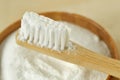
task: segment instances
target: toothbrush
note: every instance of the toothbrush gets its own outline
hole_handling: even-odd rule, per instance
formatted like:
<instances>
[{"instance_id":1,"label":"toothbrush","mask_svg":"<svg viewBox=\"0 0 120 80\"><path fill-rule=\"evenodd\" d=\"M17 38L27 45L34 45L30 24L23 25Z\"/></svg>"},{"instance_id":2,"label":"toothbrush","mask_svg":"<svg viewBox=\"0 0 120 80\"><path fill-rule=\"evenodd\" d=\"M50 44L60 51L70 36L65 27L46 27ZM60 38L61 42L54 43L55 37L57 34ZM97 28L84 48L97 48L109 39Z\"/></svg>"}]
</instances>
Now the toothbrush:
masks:
<instances>
[{"instance_id":1,"label":"toothbrush","mask_svg":"<svg viewBox=\"0 0 120 80\"><path fill-rule=\"evenodd\" d=\"M17 33L16 36L16 40L17 44L18 44L25 47L33 50L38 51L49 56L53 56L52 57L78 65L84 66L84 67L93 69L104 72L105 73L109 74L118 78L120 78L120 61L109 58L96 53L85 48L69 40L70 31L69 27L59 22L53 20L49 18L45 17L41 15L39 15L33 12L26 12L23 17L21 21L21 27Z\"/></svg>"}]
</instances>

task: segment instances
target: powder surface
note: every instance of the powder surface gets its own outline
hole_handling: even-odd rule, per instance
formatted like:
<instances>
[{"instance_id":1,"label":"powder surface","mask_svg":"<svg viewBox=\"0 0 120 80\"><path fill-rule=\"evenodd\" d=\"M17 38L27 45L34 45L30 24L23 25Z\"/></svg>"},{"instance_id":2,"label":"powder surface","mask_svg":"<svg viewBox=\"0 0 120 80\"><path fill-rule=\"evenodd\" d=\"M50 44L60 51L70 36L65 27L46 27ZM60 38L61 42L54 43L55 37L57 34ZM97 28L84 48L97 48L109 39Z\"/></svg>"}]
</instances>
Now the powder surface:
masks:
<instances>
[{"instance_id":1,"label":"powder surface","mask_svg":"<svg viewBox=\"0 0 120 80\"><path fill-rule=\"evenodd\" d=\"M14 32L5 40L3 42L0 46L1 60L1 80L106 80L107 76L108 75L94 70L83 68L85 67L75 65L70 63L59 60L52 57L47 56L43 54L26 48L20 46L16 44L15 40L15 36L16 32ZM108 48L104 42L99 39L96 35L85 29L69 23L63 22L65 24L69 26L72 30L71 34L70 35L70 40L75 42L79 44L84 47L99 53L101 53L106 56L109 56L110 58L110 53Z\"/></svg>"}]
</instances>

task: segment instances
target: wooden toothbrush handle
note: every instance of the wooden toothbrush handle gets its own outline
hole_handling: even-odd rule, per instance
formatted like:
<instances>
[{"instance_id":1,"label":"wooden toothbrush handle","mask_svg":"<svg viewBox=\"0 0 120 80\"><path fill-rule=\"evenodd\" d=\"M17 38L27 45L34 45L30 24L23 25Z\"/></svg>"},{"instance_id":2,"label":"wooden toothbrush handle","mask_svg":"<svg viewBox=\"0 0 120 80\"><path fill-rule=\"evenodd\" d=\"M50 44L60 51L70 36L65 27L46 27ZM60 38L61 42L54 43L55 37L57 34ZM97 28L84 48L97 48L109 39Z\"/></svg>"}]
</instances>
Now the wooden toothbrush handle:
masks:
<instances>
[{"instance_id":1,"label":"wooden toothbrush handle","mask_svg":"<svg viewBox=\"0 0 120 80\"><path fill-rule=\"evenodd\" d=\"M101 71L105 73L109 74L115 77L120 78L120 61L107 57L100 54L97 54L94 52L80 46L77 46L77 49L75 53L72 54L75 54L76 52L77 55L70 58L69 62L74 63L78 65L81 65L87 68L91 68L96 70Z\"/></svg>"},{"instance_id":2,"label":"wooden toothbrush handle","mask_svg":"<svg viewBox=\"0 0 120 80\"><path fill-rule=\"evenodd\" d=\"M76 44L75 43L76 48L75 50L69 51L65 51L58 53L60 52L56 51L46 48L42 48L35 45L28 44L27 42L24 42L17 40L17 37L16 40L17 44L18 44L25 47L33 50L38 51L49 56L53 56L52 57L60 59L71 63L83 66L87 68L91 68L96 70L101 71L105 73L109 74L118 78L120 78L120 61L110 58L104 56L99 54L97 54L94 52L80 46Z\"/></svg>"}]
</instances>

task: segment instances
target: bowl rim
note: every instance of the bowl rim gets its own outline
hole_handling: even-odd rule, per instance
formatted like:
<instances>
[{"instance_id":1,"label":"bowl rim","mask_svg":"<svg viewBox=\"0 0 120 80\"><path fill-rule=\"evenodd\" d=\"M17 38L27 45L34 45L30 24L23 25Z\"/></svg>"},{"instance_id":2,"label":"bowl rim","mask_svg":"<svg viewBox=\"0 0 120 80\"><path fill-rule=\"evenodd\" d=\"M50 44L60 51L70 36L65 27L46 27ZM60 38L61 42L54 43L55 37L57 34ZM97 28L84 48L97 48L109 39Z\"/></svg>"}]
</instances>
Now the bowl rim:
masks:
<instances>
[{"instance_id":1,"label":"bowl rim","mask_svg":"<svg viewBox=\"0 0 120 80\"><path fill-rule=\"evenodd\" d=\"M109 38L111 45L112 43L113 49L114 47L113 53L110 54L112 54L112 58L116 59L120 59L119 58L118 50L114 41L112 38L104 28L100 25L94 21L88 18L86 18L86 17L79 14L64 12L58 12L54 11L56 12L52 11L53 12L43 12L38 14L42 15L52 18L49 16L56 16L58 17L54 19L57 20L64 20L64 17L62 18L59 17L62 16L68 16L70 18L71 17L81 19L84 21L86 21L91 24L97 26L94 28L96 28L101 31L103 32L101 33L107 34L105 35ZM1 32L0 33L0 44L4 41L2 40L6 40L4 39L8 37L6 36L10 36L8 35L15 31L19 28L21 24L19 23L21 23L20 19L18 20L12 24L10 25ZM94 33L98 36L100 37L100 35L98 33L94 32L94 29L93 31L86 27L82 26L80 26L86 28L88 30L93 33ZM108 75L107 80L110 80L112 77L113 76ZM72 22L70 21L68 20L68 22ZM80 24L75 23L78 25ZM108 44L107 45L108 47Z\"/></svg>"}]
</instances>

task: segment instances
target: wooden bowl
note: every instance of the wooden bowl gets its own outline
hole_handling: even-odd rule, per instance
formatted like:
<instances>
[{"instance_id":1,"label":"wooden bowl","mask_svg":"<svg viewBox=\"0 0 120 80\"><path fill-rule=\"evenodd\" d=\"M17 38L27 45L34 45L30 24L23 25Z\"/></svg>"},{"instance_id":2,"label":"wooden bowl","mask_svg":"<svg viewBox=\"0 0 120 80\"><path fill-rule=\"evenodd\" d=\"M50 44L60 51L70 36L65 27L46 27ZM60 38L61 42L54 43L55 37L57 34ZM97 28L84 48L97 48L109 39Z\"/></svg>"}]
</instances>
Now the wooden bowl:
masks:
<instances>
[{"instance_id":1,"label":"wooden bowl","mask_svg":"<svg viewBox=\"0 0 120 80\"><path fill-rule=\"evenodd\" d=\"M46 12L44 13L40 13L40 14L48 17L58 21L66 21L71 23L74 24L78 25L87 29L99 36L100 38L101 39L106 43L110 51L111 52L112 58L118 59L119 58L118 55L118 51L113 40L110 36L100 25L93 21L85 17L80 15L74 14L63 12ZM4 39L11 33L18 29L20 27L21 21L19 20L9 26L2 32L0 34L0 45ZM107 80L111 80L113 78L109 75Z\"/></svg>"}]
</instances>

